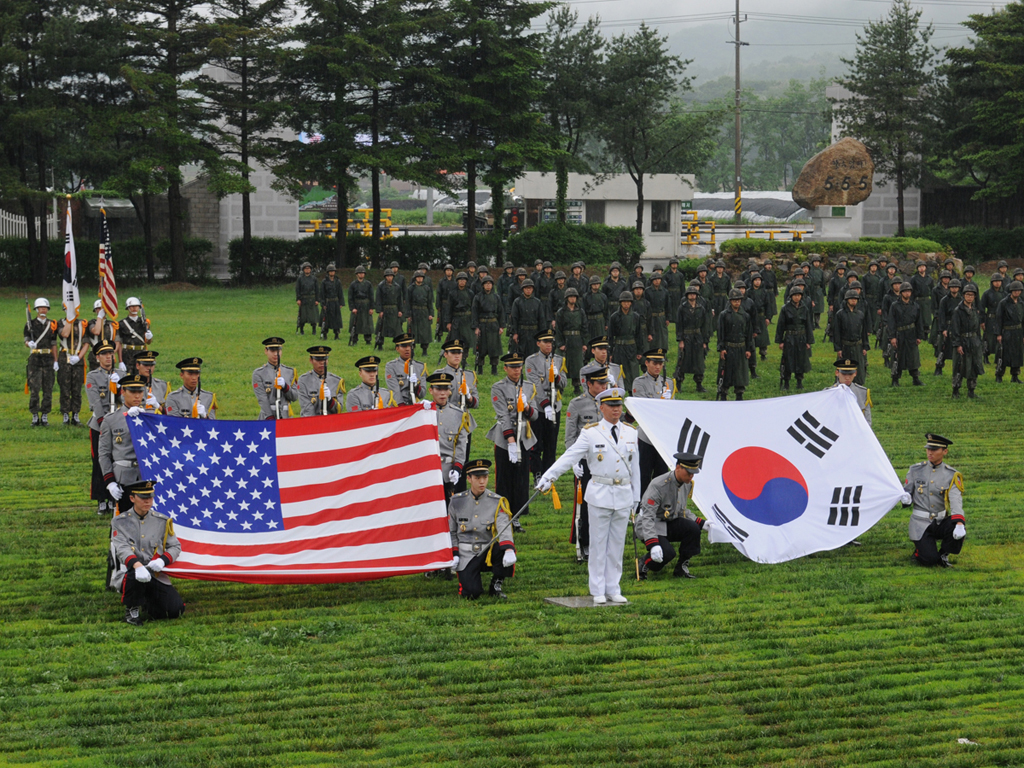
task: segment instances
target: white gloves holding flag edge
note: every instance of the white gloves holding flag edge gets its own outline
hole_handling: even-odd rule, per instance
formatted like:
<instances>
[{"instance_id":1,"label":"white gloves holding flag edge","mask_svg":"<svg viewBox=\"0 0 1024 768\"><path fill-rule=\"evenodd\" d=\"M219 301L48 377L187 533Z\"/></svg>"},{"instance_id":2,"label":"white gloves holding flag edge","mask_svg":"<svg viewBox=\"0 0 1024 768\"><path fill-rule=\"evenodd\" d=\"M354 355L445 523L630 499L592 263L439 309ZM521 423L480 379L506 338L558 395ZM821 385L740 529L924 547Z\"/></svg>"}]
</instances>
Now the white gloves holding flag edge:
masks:
<instances>
[{"instance_id":1,"label":"white gloves holding flag edge","mask_svg":"<svg viewBox=\"0 0 1024 768\"><path fill-rule=\"evenodd\" d=\"M144 566L140 566L134 569L134 572L136 580L141 583L149 583L152 579L152 573Z\"/></svg>"}]
</instances>

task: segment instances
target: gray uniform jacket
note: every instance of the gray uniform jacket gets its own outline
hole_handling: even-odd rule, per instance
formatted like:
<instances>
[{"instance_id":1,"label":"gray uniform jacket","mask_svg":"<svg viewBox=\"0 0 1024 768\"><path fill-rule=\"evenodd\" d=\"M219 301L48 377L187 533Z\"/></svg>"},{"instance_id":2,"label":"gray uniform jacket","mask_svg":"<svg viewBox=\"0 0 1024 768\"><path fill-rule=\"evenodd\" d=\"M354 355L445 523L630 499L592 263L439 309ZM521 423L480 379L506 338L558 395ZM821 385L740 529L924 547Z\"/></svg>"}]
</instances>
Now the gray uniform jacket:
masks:
<instances>
[{"instance_id":1,"label":"gray uniform jacket","mask_svg":"<svg viewBox=\"0 0 1024 768\"><path fill-rule=\"evenodd\" d=\"M619 421L618 425L618 442L613 441L611 431L613 425L603 418L601 421L584 429L574 444L544 473L543 478L553 481L582 459L586 461L592 476L587 488L585 499L588 504L608 509L628 511L640 501L639 453L637 431L632 427Z\"/></svg>"},{"instance_id":2,"label":"gray uniform jacket","mask_svg":"<svg viewBox=\"0 0 1024 768\"><path fill-rule=\"evenodd\" d=\"M181 553L181 546L175 535L171 518L152 509L142 518L132 509L113 517L111 521L111 547L119 569L114 575L114 586L119 589L127 568L134 568L134 564L140 561L145 565L159 557L168 565L177 560ZM170 585L170 579L162 572L153 573L153 578L166 585Z\"/></svg>"},{"instance_id":3,"label":"gray uniform jacket","mask_svg":"<svg viewBox=\"0 0 1024 768\"><path fill-rule=\"evenodd\" d=\"M288 402L295 402L299 398L294 386L297 380L295 369L285 365L280 366L280 376L285 380L285 386L280 393L280 404L277 403L277 392L275 382L277 375L277 369L268 362L259 368L255 369L252 376L252 385L260 407L259 419L265 419L289 418Z\"/></svg>"},{"instance_id":4,"label":"gray uniform jacket","mask_svg":"<svg viewBox=\"0 0 1024 768\"><path fill-rule=\"evenodd\" d=\"M673 470L654 478L644 493L636 519L637 536L650 547L658 543L658 537L667 535L667 521L683 518L696 522L700 518L688 509L687 504L693 493L693 483L679 483Z\"/></svg>"},{"instance_id":5,"label":"gray uniform jacket","mask_svg":"<svg viewBox=\"0 0 1024 768\"><path fill-rule=\"evenodd\" d=\"M385 383L392 392L398 405L413 405L410 389L409 377L405 374L405 362L400 357L388 362L385 368ZM425 366L423 362L411 358L409 368L410 374L414 372L418 379L415 390L418 399L422 399L426 390L425 375Z\"/></svg>"},{"instance_id":6,"label":"gray uniform jacket","mask_svg":"<svg viewBox=\"0 0 1024 768\"><path fill-rule=\"evenodd\" d=\"M535 386L538 397L538 406L542 409L549 405L553 406L557 412L561 410L562 404L561 393L567 383L567 376L564 357L556 354L546 356L538 352L527 357L524 366L524 374L527 380ZM549 380L549 368L553 362L555 372L555 402L550 402L551 386Z\"/></svg>"},{"instance_id":7,"label":"gray uniform jacket","mask_svg":"<svg viewBox=\"0 0 1024 768\"><path fill-rule=\"evenodd\" d=\"M622 382L621 365L609 362L603 365L607 368L608 380L608 384L609 388L617 387ZM580 378L581 385L585 388L586 386L586 378L581 373Z\"/></svg>"},{"instance_id":8,"label":"gray uniform jacket","mask_svg":"<svg viewBox=\"0 0 1024 768\"><path fill-rule=\"evenodd\" d=\"M963 510L963 479L959 472L943 462L934 467L928 460L910 466L903 489L912 496L912 510L908 531L910 540L919 541L931 522L944 519L948 515L956 522L965 522Z\"/></svg>"},{"instance_id":9,"label":"gray uniform jacket","mask_svg":"<svg viewBox=\"0 0 1024 768\"><path fill-rule=\"evenodd\" d=\"M105 483L116 482L122 486L140 481L142 479L139 471L137 459L127 423L127 410L123 406L104 418L100 433L98 448L98 460Z\"/></svg>"},{"instance_id":10,"label":"gray uniform jacket","mask_svg":"<svg viewBox=\"0 0 1024 768\"><path fill-rule=\"evenodd\" d=\"M86 375L86 392L92 415L88 426L93 430L99 432L102 419L116 406L116 396L111 391L109 386L111 371L107 371L101 368L97 368Z\"/></svg>"},{"instance_id":11,"label":"gray uniform jacket","mask_svg":"<svg viewBox=\"0 0 1024 768\"><path fill-rule=\"evenodd\" d=\"M153 377L146 391L146 400L151 395L156 399L159 404L160 411L161 413L169 391L169 382ZM146 405L144 400L144 405L147 411L151 413L157 411L153 407Z\"/></svg>"},{"instance_id":12,"label":"gray uniform jacket","mask_svg":"<svg viewBox=\"0 0 1024 768\"><path fill-rule=\"evenodd\" d=\"M854 382L850 387L850 389L857 399L858 405L868 424L872 426L872 404L870 396L870 389ZM827 389L833 389L841 386L838 382Z\"/></svg>"},{"instance_id":13,"label":"gray uniform jacket","mask_svg":"<svg viewBox=\"0 0 1024 768\"><path fill-rule=\"evenodd\" d=\"M581 431L589 425L597 423L602 417L595 399L586 391L569 402L566 412L565 429L565 445L567 449L574 444Z\"/></svg>"},{"instance_id":14,"label":"gray uniform jacket","mask_svg":"<svg viewBox=\"0 0 1024 768\"><path fill-rule=\"evenodd\" d=\"M492 402L497 418L496 422L485 436L498 447L506 451L508 438L517 438L517 419L519 415L516 402L517 398L518 386L506 377L495 383L491 388ZM533 385L522 379L522 392L527 404L526 408L522 413L523 420L520 447L521 451L531 449L537 442L537 438L530 426L530 422L535 421L538 417L537 394Z\"/></svg>"},{"instance_id":15,"label":"gray uniform jacket","mask_svg":"<svg viewBox=\"0 0 1024 768\"><path fill-rule=\"evenodd\" d=\"M443 409L439 409L434 404L434 409L438 411L438 429L439 445L442 467L442 474L444 481L448 482L448 473L454 468L461 473L465 463L469 436L476 428L476 423L472 416L449 402Z\"/></svg>"},{"instance_id":16,"label":"gray uniform jacket","mask_svg":"<svg viewBox=\"0 0 1024 768\"><path fill-rule=\"evenodd\" d=\"M322 406L319 398L321 382L321 378L315 371L311 370L299 377L295 387L297 391L297 399L300 405L300 417L322 415ZM338 413L337 399L343 391L342 379L328 370L326 377L326 385L330 389L331 397L328 403L328 413Z\"/></svg>"},{"instance_id":17,"label":"gray uniform jacket","mask_svg":"<svg viewBox=\"0 0 1024 768\"><path fill-rule=\"evenodd\" d=\"M652 399L672 399L663 397L663 393L667 390L672 397L676 391L674 379L663 374L656 379L647 372L633 380L632 395L636 397ZM650 441L642 429L638 429L639 438L650 445Z\"/></svg>"},{"instance_id":18,"label":"gray uniform jacket","mask_svg":"<svg viewBox=\"0 0 1024 768\"><path fill-rule=\"evenodd\" d=\"M453 376L451 387L450 401L462 408L462 398L461 389L463 377L466 381L466 387L468 391L465 397L465 409L476 409L479 404L479 395L477 374L471 370L459 368L454 370L449 364L435 370L434 373L446 373Z\"/></svg>"},{"instance_id":19,"label":"gray uniform jacket","mask_svg":"<svg viewBox=\"0 0 1024 768\"><path fill-rule=\"evenodd\" d=\"M358 386L348 393L345 403L346 411L360 411L373 410L382 407L397 407L392 392L387 388L378 386L376 395L373 390L374 389L361 382Z\"/></svg>"},{"instance_id":20,"label":"gray uniform jacket","mask_svg":"<svg viewBox=\"0 0 1024 768\"><path fill-rule=\"evenodd\" d=\"M498 540L500 546L514 549L513 533L509 505L505 498L487 489L479 498L474 497L472 491L467 491L453 495L449 504L449 528L452 542L453 554L459 556L458 572L464 570L472 559L487 551L487 545L495 534L500 534Z\"/></svg>"},{"instance_id":21,"label":"gray uniform jacket","mask_svg":"<svg viewBox=\"0 0 1024 768\"><path fill-rule=\"evenodd\" d=\"M168 395L164 403L164 411L166 415L187 418L192 418L192 410L195 397L194 393L187 391L183 386ZM206 409L206 419L215 419L216 411L216 398L215 394L206 390L200 390L199 399Z\"/></svg>"}]
</instances>

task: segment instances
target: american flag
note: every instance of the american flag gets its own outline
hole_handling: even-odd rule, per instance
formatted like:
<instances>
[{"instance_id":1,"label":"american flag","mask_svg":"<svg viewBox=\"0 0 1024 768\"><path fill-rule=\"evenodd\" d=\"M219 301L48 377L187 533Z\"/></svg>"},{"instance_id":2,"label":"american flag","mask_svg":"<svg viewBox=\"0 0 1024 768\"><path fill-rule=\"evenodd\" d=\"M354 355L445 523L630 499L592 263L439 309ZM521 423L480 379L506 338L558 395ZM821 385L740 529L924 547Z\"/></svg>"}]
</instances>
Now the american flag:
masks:
<instances>
[{"instance_id":1,"label":"american flag","mask_svg":"<svg viewBox=\"0 0 1024 768\"><path fill-rule=\"evenodd\" d=\"M101 232L99 248L99 275L100 287L99 296L105 316L111 320L116 320L118 313L118 308L116 282L114 275L109 228L105 209L101 209Z\"/></svg>"},{"instance_id":2,"label":"american flag","mask_svg":"<svg viewBox=\"0 0 1024 768\"><path fill-rule=\"evenodd\" d=\"M276 421L222 421L187 419L146 414L127 419L143 478L157 482L154 508L173 517L175 532L182 546L182 556L165 571L176 577L256 583L307 583L361 581L433 570L449 566L452 560L438 443L436 412L418 405L398 408Z\"/></svg>"}]
</instances>

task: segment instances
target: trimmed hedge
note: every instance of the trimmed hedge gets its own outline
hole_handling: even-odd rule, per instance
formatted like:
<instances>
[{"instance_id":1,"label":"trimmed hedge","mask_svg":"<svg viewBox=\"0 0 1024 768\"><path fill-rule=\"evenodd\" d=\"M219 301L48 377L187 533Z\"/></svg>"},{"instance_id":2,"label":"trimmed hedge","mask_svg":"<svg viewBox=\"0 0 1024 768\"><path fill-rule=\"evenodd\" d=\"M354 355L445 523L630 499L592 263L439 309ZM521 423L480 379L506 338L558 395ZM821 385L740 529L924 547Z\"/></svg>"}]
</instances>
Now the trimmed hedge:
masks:
<instances>
[{"instance_id":1,"label":"trimmed hedge","mask_svg":"<svg viewBox=\"0 0 1024 768\"><path fill-rule=\"evenodd\" d=\"M548 223L526 229L523 233L510 238L507 245L507 258L517 266L531 266L538 257L556 264L569 264L580 259L587 264L609 263L619 261L627 270L637 262L644 252L643 238L632 227L612 227L601 224L588 224L580 226L570 226Z\"/></svg>"},{"instance_id":2,"label":"trimmed hedge","mask_svg":"<svg viewBox=\"0 0 1024 768\"><path fill-rule=\"evenodd\" d=\"M907 231L908 235L936 241L952 249L955 254L966 262L977 264L982 262L1024 257L1024 228L1006 229L992 229L976 226L945 228L933 225Z\"/></svg>"},{"instance_id":3,"label":"trimmed hedge","mask_svg":"<svg viewBox=\"0 0 1024 768\"><path fill-rule=\"evenodd\" d=\"M795 254L798 261L813 253L824 255L837 254L868 254L887 253L893 255L904 255L909 252L944 252L948 249L939 242L921 238L880 238L863 238L859 241L845 242L806 241L800 242L740 238L723 241L719 246L719 252L730 254L789 253Z\"/></svg>"}]
</instances>

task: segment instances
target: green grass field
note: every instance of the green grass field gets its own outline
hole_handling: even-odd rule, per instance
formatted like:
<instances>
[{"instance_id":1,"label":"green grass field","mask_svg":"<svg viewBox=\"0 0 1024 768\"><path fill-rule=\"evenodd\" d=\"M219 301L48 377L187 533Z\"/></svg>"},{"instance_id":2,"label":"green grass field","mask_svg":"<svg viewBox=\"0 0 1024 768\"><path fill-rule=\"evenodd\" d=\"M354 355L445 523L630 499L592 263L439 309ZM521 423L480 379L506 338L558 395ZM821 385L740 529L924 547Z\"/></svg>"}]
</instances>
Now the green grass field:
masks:
<instances>
[{"instance_id":1,"label":"green grass field","mask_svg":"<svg viewBox=\"0 0 1024 768\"><path fill-rule=\"evenodd\" d=\"M965 475L968 536L955 570L926 570L911 564L906 512L897 508L852 546L776 566L753 564L728 545L707 545L691 565L699 580L673 579L667 571L645 583L624 582L628 607L574 611L543 604L543 596L586 594L586 577L568 541L569 513L538 503L517 540L520 560L505 603L459 601L454 583L407 576L363 584L275 587L179 580L189 610L180 621L126 626L116 597L102 589L109 527L88 499L89 449L87 429L31 428L24 393L23 300L20 292L0 291L4 360L0 368L0 413L3 419L0 519L0 764L23 766L645 766L1024 766L1024 594L1020 476L1024 387L994 384L990 368L975 401L950 399L950 374L934 379L925 365L925 387L890 388L878 353L872 353L869 375L877 435L901 477L909 464L923 459L923 433L935 430L956 440L948 460ZM303 365L311 336L295 337L293 288L139 291L152 322L159 377L175 380L173 362L193 353L205 359L203 386L218 393L221 419L253 418L257 412L249 373L264 361L260 340L275 333L286 337L285 362ZM774 346L747 398L778 395L778 350ZM355 381L352 363L368 349L341 341L330 367ZM831 353L818 343L809 390L829 384ZM472 455L490 455L485 435L494 418L484 399ZM558 483L563 500L570 499L571 474Z\"/></svg>"}]
</instances>

